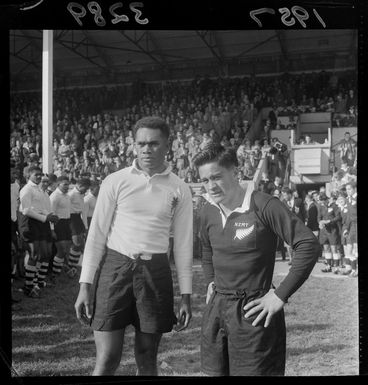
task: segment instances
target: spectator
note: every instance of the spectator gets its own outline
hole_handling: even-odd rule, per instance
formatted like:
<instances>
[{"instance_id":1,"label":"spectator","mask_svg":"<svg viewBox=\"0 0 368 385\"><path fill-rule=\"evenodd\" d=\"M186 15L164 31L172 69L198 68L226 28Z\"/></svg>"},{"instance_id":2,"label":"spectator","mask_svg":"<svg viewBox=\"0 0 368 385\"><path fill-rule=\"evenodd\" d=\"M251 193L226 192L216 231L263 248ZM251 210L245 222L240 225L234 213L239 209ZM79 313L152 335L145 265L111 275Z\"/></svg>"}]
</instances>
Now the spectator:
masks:
<instances>
[{"instance_id":1,"label":"spectator","mask_svg":"<svg viewBox=\"0 0 368 385\"><path fill-rule=\"evenodd\" d=\"M338 247L340 240L340 236L338 232L338 226L337 222L341 220L341 214L333 198L328 198L326 194L320 194L319 199L319 204L318 217L320 233L319 234L319 239L320 243L323 247L323 251L326 265L321 271L325 273L337 271L340 257L338 251Z\"/></svg>"},{"instance_id":2,"label":"spectator","mask_svg":"<svg viewBox=\"0 0 368 385\"><path fill-rule=\"evenodd\" d=\"M294 196L293 191L289 188L285 186L285 187L282 188L281 193L281 200L286 204L290 211L294 213L303 223L305 222L304 217L305 217L303 205L302 200L299 198ZM290 266L292 264L293 254L292 250L291 245L289 245L285 244L289 257L289 262Z\"/></svg>"},{"instance_id":3,"label":"spectator","mask_svg":"<svg viewBox=\"0 0 368 385\"><path fill-rule=\"evenodd\" d=\"M304 140L302 140L300 144L305 145L314 145L319 144L313 140L310 134L307 133L306 135L305 133Z\"/></svg>"},{"instance_id":4,"label":"spectator","mask_svg":"<svg viewBox=\"0 0 368 385\"><path fill-rule=\"evenodd\" d=\"M340 158L342 163L344 162L345 163L349 166L353 166L355 158L356 152L356 148L357 144L355 140L351 138L350 133L351 132L345 132L344 138L340 143L338 147L338 150L340 154Z\"/></svg>"},{"instance_id":5,"label":"spectator","mask_svg":"<svg viewBox=\"0 0 368 385\"><path fill-rule=\"evenodd\" d=\"M319 233L318 213L318 209L316 203L315 203L312 195L310 194L306 194L305 199L305 223L307 227L311 229L315 236L318 237Z\"/></svg>"}]
</instances>

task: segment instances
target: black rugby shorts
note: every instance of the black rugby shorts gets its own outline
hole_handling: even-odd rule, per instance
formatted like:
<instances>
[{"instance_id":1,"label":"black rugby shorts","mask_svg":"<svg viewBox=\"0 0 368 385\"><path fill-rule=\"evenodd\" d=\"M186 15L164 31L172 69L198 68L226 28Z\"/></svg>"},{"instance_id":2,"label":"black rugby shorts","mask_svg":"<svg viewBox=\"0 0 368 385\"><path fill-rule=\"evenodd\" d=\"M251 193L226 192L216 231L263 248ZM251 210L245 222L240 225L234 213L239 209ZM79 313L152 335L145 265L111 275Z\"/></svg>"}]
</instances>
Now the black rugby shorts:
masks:
<instances>
[{"instance_id":1,"label":"black rugby shorts","mask_svg":"<svg viewBox=\"0 0 368 385\"><path fill-rule=\"evenodd\" d=\"M173 299L173 285L170 266L167 254L154 254L151 260L143 260L139 258L135 260L113 250L107 249L95 278L94 287L94 309L91 326L96 331L110 331L122 329L131 324L144 333L161 333L170 332L176 322Z\"/></svg>"}]
</instances>

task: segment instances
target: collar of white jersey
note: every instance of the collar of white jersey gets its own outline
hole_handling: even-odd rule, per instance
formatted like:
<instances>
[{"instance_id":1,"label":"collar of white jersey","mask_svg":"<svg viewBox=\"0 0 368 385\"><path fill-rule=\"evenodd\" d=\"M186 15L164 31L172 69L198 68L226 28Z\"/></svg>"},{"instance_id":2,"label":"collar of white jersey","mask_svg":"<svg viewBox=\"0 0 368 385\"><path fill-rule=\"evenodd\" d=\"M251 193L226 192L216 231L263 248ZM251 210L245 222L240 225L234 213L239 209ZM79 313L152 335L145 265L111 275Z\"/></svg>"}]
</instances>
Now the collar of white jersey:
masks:
<instances>
[{"instance_id":1,"label":"collar of white jersey","mask_svg":"<svg viewBox=\"0 0 368 385\"><path fill-rule=\"evenodd\" d=\"M134 159L131 167L130 172L135 172L135 173L147 175L140 167L139 169L138 161L137 157L136 159ZM155 173L152 177L156 175L169 175L172 169L170 165L165 161L164 164L166 167L163 172L159 173Z\"/></svg>"},{"instance_id":2,"label":"collar of white jersey","mask_svg":"<svg viewBox=\"0 0 368 385\"><path fill-rule=\"evenodd\" d=\"M231 213L236 212L244 213L244 212L248 211L250 207L250 203L251 195L254 190L254 187L255 186L251 185L247 187L245 195L241 206L236 208L235 209L231 211ZM214 201L208 193L204 193L203 196L209 203L217 207L220 211L222 213L223 211L220 206L216 203Z\"/></svg>"},{"instance_id":3,"label":"collar of white jersey","mask_svg":"<svg viewBox=\"0 0 368 385\"><path fill-rule=\"evenodd\" d=\"M39 185L35 183L30 180L28 180L27 184L31 186L31 187L35 187L40 189L41 191L41 189Z\"/></svg>"}]
</instances>

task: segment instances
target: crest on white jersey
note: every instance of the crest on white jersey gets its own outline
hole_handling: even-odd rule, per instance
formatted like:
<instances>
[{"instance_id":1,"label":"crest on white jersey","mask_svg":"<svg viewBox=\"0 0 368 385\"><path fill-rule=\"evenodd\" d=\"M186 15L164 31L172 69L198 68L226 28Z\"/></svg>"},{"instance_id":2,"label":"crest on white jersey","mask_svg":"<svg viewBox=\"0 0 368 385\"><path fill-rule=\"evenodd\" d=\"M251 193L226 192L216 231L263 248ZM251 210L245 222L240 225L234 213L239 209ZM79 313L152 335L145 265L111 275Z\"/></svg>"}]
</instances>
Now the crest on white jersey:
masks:
<instances>
[{"instance_id":1,"label":"crest on white jersey","mask_svg":"<svg viewBox=\"0 0 368 385\"><path fill-rule=\"evenodd\" d=\"M234 240L237 239L241 240L248 236L253 232L254 228L255 225L253 223L253 225L247 228L237 229L234 238Z\"/></svg>"}]
</instances>

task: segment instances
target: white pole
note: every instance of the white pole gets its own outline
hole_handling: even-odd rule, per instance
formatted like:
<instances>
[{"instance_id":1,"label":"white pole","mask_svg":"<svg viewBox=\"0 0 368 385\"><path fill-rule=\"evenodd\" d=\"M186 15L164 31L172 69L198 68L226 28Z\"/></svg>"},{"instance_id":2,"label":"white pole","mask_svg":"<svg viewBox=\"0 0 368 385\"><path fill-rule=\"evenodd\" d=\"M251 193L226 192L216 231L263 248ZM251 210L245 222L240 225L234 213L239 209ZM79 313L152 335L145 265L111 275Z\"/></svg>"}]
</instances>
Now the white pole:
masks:
<instances>
[{"instance_id":1,"label":"white pole","mask_svg":"<svg viewBox=\"0 0 368 385\"><path fill-rule=\"evenodd\" d=\"M42 168L44 173L50 173L53 171L52 162L53 164L52 153L53 149L52 145L53 137L52 139L53 127L53 50L53 30L44 30L43 35L42 69Z\"/></svg>"}]
</instances>

